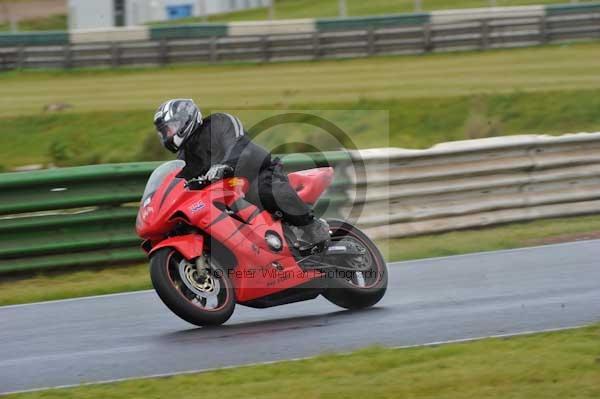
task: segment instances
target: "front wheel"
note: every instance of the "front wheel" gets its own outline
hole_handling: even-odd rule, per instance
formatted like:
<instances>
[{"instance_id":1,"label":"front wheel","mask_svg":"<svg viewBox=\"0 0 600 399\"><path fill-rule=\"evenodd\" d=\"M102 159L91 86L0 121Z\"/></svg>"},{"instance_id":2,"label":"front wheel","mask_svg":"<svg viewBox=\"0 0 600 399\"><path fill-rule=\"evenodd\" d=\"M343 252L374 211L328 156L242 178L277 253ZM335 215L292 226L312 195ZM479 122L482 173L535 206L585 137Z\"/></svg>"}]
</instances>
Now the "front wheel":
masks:
<instances>
[{"instance_id":1,"label":"front wheel","mask_svg":"<svg viewBox=\"0 0 600 399\"><path fill-rule=\"evenodd\" d=\"M202 257L199 262L189 262L173 248L164 248L152 255L150 262L150 273L153 286L159 296L166 306L178 316L191 324L202 326L212 326L224 324L231 316L235 307L235 296L233 286L226 272L207 257Z\"/></svg>"},{"instance_id":2,"label":"front wheel","mask_svg":"<svg viewBox=\"0 0 600 399\"><path fill-rule=\"evenodd\" d=\"M346 222L338 220L328 220L332 234L332 244L339 242L351 242L353 246L365 249L364 254L349 261L344 270L337 273L335 277L330 279L328 288L322 295L327 299L338 306L348 309L360 309L372 306L379 302L385 294L388 282L388 275L387 266L381 253L372 240L356 227Z\"/></svg>"}]
</instances>

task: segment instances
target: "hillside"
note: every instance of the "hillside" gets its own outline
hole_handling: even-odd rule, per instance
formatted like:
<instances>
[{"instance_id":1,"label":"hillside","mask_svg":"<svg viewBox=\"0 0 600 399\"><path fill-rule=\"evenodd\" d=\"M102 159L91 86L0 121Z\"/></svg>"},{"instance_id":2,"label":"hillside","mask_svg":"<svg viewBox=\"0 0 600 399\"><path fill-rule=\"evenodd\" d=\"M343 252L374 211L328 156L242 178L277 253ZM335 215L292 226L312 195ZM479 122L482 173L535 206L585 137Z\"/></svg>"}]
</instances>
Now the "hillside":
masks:
<instances>
[{"instance_id":1,"label":"hillside","mask_svg":"<svg viewBox=\"0 0 600 399\"><path fill-rule=\"evenodd\" d=\"M590 43L511 50L398 57L381 57L354 60L268 64L237 64L213 66L175 66L163 68L104 70L10 72L0 75L0 121L4 129L0 139L0 164L10 168L21 165L51 163L69 165L104 162L125 162L156 159L169 154L156 148L158 142L152 130L151 119L156 106L169 97L193 97L206 111L227 111L237 113L248 127L280 110L306 110L337 121L359 147L399 146L409 148L423 148L444 141L512 134L535 133L559 134L574 131L600 131L600 74L600 43ZM319 141L318 131L296 124L283 126L259 137L259 141L272 149L280 145L281 138L307 143ZM63 112L44 112L49 104L69 104ZM288 146L279 150L304 150L296 146Z\"/></svg>"}]
</instances>

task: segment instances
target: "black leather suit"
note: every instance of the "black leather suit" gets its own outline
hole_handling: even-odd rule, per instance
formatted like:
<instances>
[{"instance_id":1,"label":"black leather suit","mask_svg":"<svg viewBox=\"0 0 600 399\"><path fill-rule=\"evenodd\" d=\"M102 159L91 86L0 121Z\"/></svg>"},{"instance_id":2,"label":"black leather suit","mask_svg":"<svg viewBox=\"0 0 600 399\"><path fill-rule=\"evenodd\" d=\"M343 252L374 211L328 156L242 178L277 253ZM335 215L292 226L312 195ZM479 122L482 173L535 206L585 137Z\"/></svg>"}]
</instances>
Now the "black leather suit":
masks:
<instances>
[{"instance_id":1,"label":"black leather suit","mask_svg":"<svg viewBox=\"0 0 600 399\"><path fill-rule=\"evenodd\" d=\"M269 152L249 139L239 119L231 115L222 113L215 113L203 119L203 122L184 144L178 154L178 158L185 161L186 165L179 176L188 180L204 175L214 165L229 165L233 170L234 176L247 178L251 184L250 189L246 197L248 201L274 214L278 213L286 222L298 226L304 226L313 222L314 218L311 209L298 196L295 191L290 185L282 164L278 158L272 158Z\"/></svg>"}]
</instances>

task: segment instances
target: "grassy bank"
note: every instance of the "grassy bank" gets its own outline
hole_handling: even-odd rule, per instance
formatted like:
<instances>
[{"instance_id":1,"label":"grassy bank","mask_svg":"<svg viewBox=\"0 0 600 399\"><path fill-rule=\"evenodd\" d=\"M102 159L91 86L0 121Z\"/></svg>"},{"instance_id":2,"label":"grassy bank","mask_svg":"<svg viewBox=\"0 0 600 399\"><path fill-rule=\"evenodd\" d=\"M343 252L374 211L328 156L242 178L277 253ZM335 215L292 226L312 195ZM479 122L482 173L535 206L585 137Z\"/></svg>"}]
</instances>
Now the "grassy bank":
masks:
<instances>
[{"instance_id":1,"label":"grassy bank","mask_svg":"<svg viewBox=\"0 0 600 399\"><path fill-rule=\"evenodd\" d=\"M353 103L318 103L289 107L288 111L307 110L335 122L347 133L353 143L362 149L380 147L427 148L440 142L517 134L562 134L567 132L600 131L600 89L587 90L481 95L470 97L428 98L388 100L363 100ZM152 110L51 114L0 119L6 132L12 132L0 136L0 164L11 167L27 164L56 164L66 166L85 164L158 160L169 155L161 149L151 125ZM285 124L268 130L256 138L258 142L270 149L275 149L284 142L319 143L320 149L338 149L338 144L325 141L326 133L309 125ZM225 109L240 116L248 128L274 112L266 110ZM284 151L304 151L300 144L285 146Z\"/></svg>"},{"instance_id":2,"label":"grassy bank","mask_svg":"<svg viewBox=\"0 0 600 399\"><path fill-rule=\"evenodd\" d=\"M397 239L379 243L388 260L395 261L418 259L433 257L540 245L551 242L600 237L600 216L580 217L542 220L529 223L513 224L496 227L401 239ZM148 272L146 264L132 267L123 267L76 271L64 273L41 273L35 276L8 278L3 277L0 283L0 306L14 304L139 290L151 288Z\"/></svg>"},{"instance_id":3,"label":"grassy bank","mask_svg":"<svg viewBox=\"0 0 600 399\"><path fill-rule=\"evenodd\" d=\"M347 355L324 355L308 360L238 368L177 377L132 381L114 384L82 387L9 396L14 399L53 398L173 398L196 397L201 390L203 398L325 398L412 398L429 399L448 398L461 399L480 398L493 399L516 398L539 399L558 398L591 399L600 397L600 325L573 330L501 339L489 339L475 342L409 349L370 348Z\"/></svg>"},{"instance_id":4,"label":"grassy bank","mask_svg":"<svg viewBox=\"0 0 600 399\"><path fill-rule=\"evenodd\" d=\"M28 20L19 21L18 26L18 32L41 31L68 30L68 20L66 15L52 15L45 18L28 19ZM0 25L0 33L7 33L11 31L11 27L10 24L5 23Z\"/></svg>"}]
</instances>

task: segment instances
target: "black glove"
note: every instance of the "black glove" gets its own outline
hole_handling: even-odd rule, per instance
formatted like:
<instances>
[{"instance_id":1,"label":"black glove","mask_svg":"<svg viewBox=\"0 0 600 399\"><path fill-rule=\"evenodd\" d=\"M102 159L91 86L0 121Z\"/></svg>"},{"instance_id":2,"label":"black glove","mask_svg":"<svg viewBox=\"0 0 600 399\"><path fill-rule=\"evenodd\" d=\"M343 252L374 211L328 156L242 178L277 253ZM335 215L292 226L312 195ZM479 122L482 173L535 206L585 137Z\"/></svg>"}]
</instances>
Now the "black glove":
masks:
<instances>
[{"instance_id":1,"label":"black glove","mask_svg":"<svg viewBox=\"0 0 600 399\"><path fill-rule=\"evenodd\" d=\"M207 181L202 177L198 177L200 178L196 178L188 180L187 180L184 186L186 189L195 190L199 190L205 187L207 183Z\"/></svg>"},{"instance_id":2,"label":"black glove","mask_svg":"<svg viewBox=\"0 0 600 399\"><path fill-rule=\"evenodd\" d=\"M203 178L211 182L220 180L229 175L233 174L233 168L227 165L218 164L212 166Z\"/></svg>"}]
</instances>

